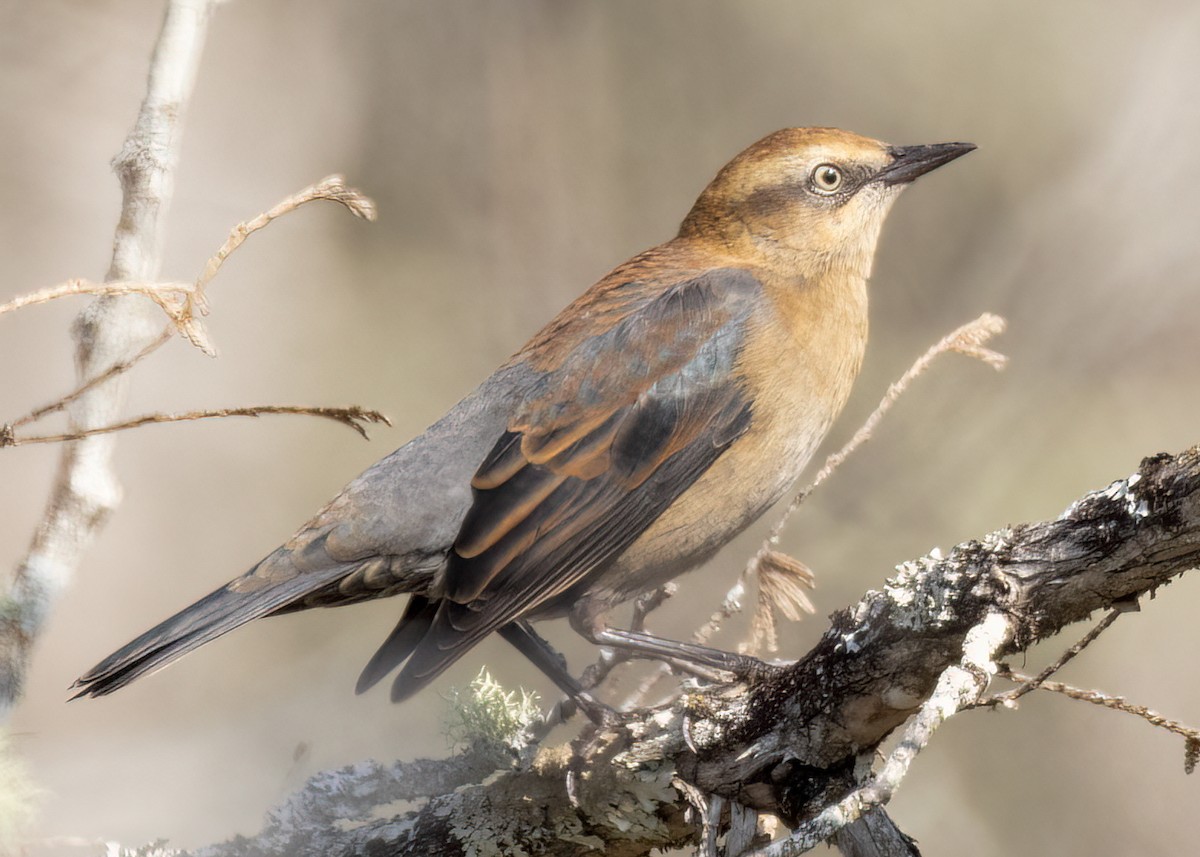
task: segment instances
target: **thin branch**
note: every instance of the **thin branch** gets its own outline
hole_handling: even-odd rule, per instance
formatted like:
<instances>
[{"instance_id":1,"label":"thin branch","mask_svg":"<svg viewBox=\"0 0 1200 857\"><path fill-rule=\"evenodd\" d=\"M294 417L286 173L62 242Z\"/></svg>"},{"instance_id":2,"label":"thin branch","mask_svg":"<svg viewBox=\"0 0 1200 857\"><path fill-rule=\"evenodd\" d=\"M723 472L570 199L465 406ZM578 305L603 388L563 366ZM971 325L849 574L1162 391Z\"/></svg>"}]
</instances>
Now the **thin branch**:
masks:
<instances>
[{"instance_id":1,"label":"thin branch","mask_svg":"<svg viewBox=\"0 0 1200 857\"><path fill-rule=\"evenodd\" d=\"M883 418L914 381L923 374L940 355L954 352L979 359L997 371L1003 370L1008 357L985 347L985 343L1005 330L1006 322L1002 317L989 313L984 314L954 330L930 348L895 382L891 385L880 403L849 441L839 450L829 456L810 484L801 490L791 501L772 528L762 547L763 552L776 545L789 518L816 488L832 475L839 466L864 443L871 439L876 428ZM752 561L757 563L757 556Z\"/></svg>"},{"instance_id":2,"label":"thin branch","mask_svg":"<svg viewBox=\"0 0 1200 857\"><path fill-rule=\"evenodd\" d=\"M334 173L288 197L267 211L234 227L222 247L209 259L195 284L196 290L203 301L203 290L212 280L228 256L234 251L253 233L268 226L272 221L310 202L324 200L335 202L342 205L356 217L369 221L376 220L376 209L373 201L356 189L347 186L343 176Z\"/></svg>"},{"instance_id":3,"label":"thin branch","mask_svg":"<svg viewBox=\"0 0 1200 857\"><path fill-rule=\"evenodd\" d=\"M378 411L364 409L358 406L340 407L320 407L264 405L250 407L200 410L177 414L155 413L141 416L110 425L64 434L27 437L15 437L10 432L0 435L0 447L75 441L89 436L126 430L151 424L242 416L256 417L275 414L310 415L332 420L352 428L364 438L368 438L364 425L372 423L391 424L387 417Z\"/></svg>"},{"instance_id":4,"label":"thin branch","mask_svg":"<svg viewBox=\"0 0 1200 857\"><path fill-rule=\"evenodd\" d=\"M1120 609L1113 609L1101 621L1082 638L1064 652L1055 662L1048 666L1037 675L1016 688L979 701L977 707L1001 705L1011 708L1016 700L1041 686L1103 633L1124 612Z\"/></svg>"},{"instance_id":5,"label":"thin branch","mask_svg":"<svg viewBox=\"0 0 1200 857\"><path fill-rule=\"evenodd\" d=\"M16 429L48 415L62 410L79 398L103 383L122 374L155 351L171 339L174 333L174 326L168 325L162 331L158 338L151 341L138 352L128 359L115 363L99 374L89 379L71 392L55 401L39 407L9 424L10 429Z\"/></svg>"},{"instance_id":6,"label":"thin branch","mask_svg":"<svg viewBox=\"0 0 1200 857\"><path fill-rule=\"evenodd\" d=\"M163 306L182 304L182 297L195 291L195 283L159 283L109 282L99 283L77 278L21 296L0 305L0 315L33 305L44 303L67 296L89 295L93 296L110 295L143 294Z\"/></svg>"},{"instance_id":7,"label":"thin branch","mask_svg":"<svg viewBox=\"0 0 1200 857\"><path fill-rule=\"evenodd\" d=\"M1195 769L1194 747L1200 747L1200 731L1143 706L1127 702L1123 697L1109 695L1100 691L1081 689L1057 681L1037 680L1041 677L1030 677L1012 670L1005 663L998 667L998 675L1037 689L1060 694L1072 699L1086 702L1140 717L1153 726L1165 729L1183 737L1186 743L1185 772L1191 774Z\"/></svg>"},{"instance_id":8,"label":"thin branch","mask_svg":"<svg viewBox=\"0 0 1200 857\"><path fill-rule=\"evenodd\" d=\"M220 249L207 262L201 274L194 283L93 283L83 280L72 280L62 285L16 299L0 307L0 313L63 296L75 294L114 295L132 293L144 294L155 300L172 320L158 336L130 358L118 361L57 400L34 410L8 424L11 429L16 429L63 409L99 385L126 372L166 343L178 332L211 357L215 352L195 314L207 315L207 299L204 291L223 263L251 234L265 227L278 218L312 201L327 200L343 205L355 216L368 220L375 220L375 207L373 201L356 189L347 187L341 175L332 175L288 197L267 211L236 226ZM176 295L176 301L164 303L169 295Z\"/></svg>"}]
</instances>

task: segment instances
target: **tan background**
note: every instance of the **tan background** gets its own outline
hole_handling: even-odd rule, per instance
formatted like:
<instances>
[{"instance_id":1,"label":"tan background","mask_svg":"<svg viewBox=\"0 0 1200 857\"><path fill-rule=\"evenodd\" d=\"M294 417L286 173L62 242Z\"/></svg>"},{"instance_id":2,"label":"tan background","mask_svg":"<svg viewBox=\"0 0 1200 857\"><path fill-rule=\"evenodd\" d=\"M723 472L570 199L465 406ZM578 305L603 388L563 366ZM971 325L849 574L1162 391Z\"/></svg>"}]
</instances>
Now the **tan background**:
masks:
<instances>
[{"instance_id":1,"label":"tan background","mask_svg":"<svg viewBox=\"0 0 1200 857\"><path fill-rule=\"evenodd\" d=\"M352 681L396 616L397 601L257 623L109 699L64 705L67 684L106 652L240 571L277 544L356 472L425 427L586 285L635 251L669 237L699 190L726 159L763 134L789 124L832 124L899 143L974 140L980 151L920 183L899 202L884 235L873 285L873 336L863 377L833 440L844 439L908 362L950 328L988 309L1010 318L1007 373L954 357L917 385L869 446L807 504L785 545L819 572L821 617L880 584L895 562L1019 521L1054 516L1078 494L1131 472L1142 455L1200 442L1196 380L1200 285L1200 17L1193 2L743 2L567 2L235 0L217 12L188 122L164 276L191 278L233 225L324 174L341 170L379 201L380 222L365 226L331 207L307 209L249 240L213 286L210 326L222 356L210 361L178 342L135 372L132 412L261 403L360 404L384 409L396 423L365 444L341 427L299 417L148 428L122 437L117 458L127 497L56 610L13 725L16 745L45 791L36 837L70 835L195 845L258 828L263 812L313 771L362 759L443 753L437 692L396 708L379 692L355 698ZM1200 779L1183 777L1181 741L1124 716L1056 698L1030 698L1017 712L958 717L917 761L893 811L928 854L1193 855ZM119 195L108 166L135 115L163 4L149 0L0 0L0 299L106 269ZM1200 579L1177 583L1118 624L1065 675L1197 722ZM0 318L0 421L66 391L73 379L67 328L79 301ZM57 451L35 447L0 453L0 563L10 568L23 551L47 495ZM683 635L708 613L754 544L748 539L684 582L684 593L655 620L655 630ZM532 669L495 641L465 660L441 685L464 684L485 661L504 682L547 689ZM825 625L817 618L785 634L786 652L801 653ZM554 626L578 666L589 651Z\"/></svg>"}]
</instances>

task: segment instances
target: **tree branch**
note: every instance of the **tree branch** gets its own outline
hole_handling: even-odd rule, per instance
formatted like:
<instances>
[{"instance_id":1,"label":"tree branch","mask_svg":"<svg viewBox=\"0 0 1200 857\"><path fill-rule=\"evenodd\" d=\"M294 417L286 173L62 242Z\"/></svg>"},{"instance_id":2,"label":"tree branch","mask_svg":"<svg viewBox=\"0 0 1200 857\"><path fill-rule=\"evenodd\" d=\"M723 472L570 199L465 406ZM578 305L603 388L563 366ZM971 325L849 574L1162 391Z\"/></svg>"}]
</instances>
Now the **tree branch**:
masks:
<instances>
[{"instance_id":1,"label":"tree branch","mask_svg":"<svg viewBox=\"0 0 1200 857\"><path fill-rule=\"evenodd\" d=\"M182 122L193 87L213 4L212 0L170 0L151 63L146 94L134 126L114 164L124 195L107 283L152 282L157 280L182 133ZM115 437L102 435L65 446L51 498L29 550L10 581L0 615L0 716L6 716L20 696L31 648L58 596L73 574L89 544L119 500L120 490L111 463ZM101 296L78 316L73 328L78 378L86 380L142 351L159 333L156 303L139 294ZM72 433L116 422L124 397L124 378L111 378L74 400L69 414Z\"/></svg>"},{"instance_id":2,"label":"tree branch","mask_svg":"<svg viewBox=\"0 0 1200 857\"><path fill-rule=\"evenodd\" d=\"M996 669L993 658L1016 653L1101 609L1127 604L1200 564L1200 446L1176 456L1159 455L1144 460L1136 474L1080 499L1054 521L1014 526L904 564L881 591L868 592L858 604L834 615L830 629L806 656L755 684L695 687L671 702L632 713L623 734L593 739L586 760L572 758L579 748L542 748L532 759L513 751L509 764L485 780L443 792L412 812L347 828L318 812L289 812L287 832L213 846L201 852L207 856L340 853L344 855L510 853L520 849L530 855L585 854L591 849L619 855L647 855L653 848L701 844L700 799L714 848L729 805L777 816L795 832L755 854L800 854L863 813L894 845L893 853L904 854L905 840L880 811L938 725L978 700ZM413 792L402 779L385 784L372 772L370 792L377 807ZM873 763L882 741L910 719L903 737L877 772ZM329 791L326 779L305 787L317 798ZM357 788L349 769L338 786L339 793ZM568 771L574 771L575 787L569 795Z\"/></svg>"}]
</instances>

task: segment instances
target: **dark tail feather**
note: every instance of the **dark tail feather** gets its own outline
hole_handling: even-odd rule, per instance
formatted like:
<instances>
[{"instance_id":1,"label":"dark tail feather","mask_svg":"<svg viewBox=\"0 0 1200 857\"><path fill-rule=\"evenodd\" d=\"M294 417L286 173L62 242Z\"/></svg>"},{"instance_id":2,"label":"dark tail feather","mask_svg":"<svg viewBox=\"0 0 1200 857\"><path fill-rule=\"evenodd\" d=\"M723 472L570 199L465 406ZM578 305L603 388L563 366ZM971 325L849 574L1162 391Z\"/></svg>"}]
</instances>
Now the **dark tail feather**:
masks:
<instances>
[{"instance_id":1,"label":"dark tail feather","mask_svg":"<svg viewBox=\"0 0 1200 857\"><path fill-rule=\"evenodd\" d=\"M355 688L356 693L361 694L377 683L409 657L431 626L437 611L438 604L423 596L412 595L398 624L367 664L360 675Z\"/></svg>"},{"instance_id":2,"label":"dark tail feather","mask_svg":"<svg viewBox=\"0 0 1200 857\"><path fill-rule=\"evenodd\" d=\"M496 628L498 623L491 621L478 621L478 613L469 606L444 600L431 612L421 637L413 643L406 663L392 685L391 698L394 703L406 700L429 684Z\"/></svg>"},{"instance_id":3,"label":"dark tail feather","mask_svg":"<svg viewBox=\"0 0 1200 857\"><path fill-rule=\"evenodd\" d=\"M286 561L287 557L273 554L253 571L217 590L148 631L106 658L78 679L72 687L79 690L72 698L106 695L153 671L164 667L190 651L252 620L271 613L347 573L346 565L334 564L331 568L282 575L282 580L268 583L270 574L256 576L268 561Z\"/></svg>"}]
</instances>

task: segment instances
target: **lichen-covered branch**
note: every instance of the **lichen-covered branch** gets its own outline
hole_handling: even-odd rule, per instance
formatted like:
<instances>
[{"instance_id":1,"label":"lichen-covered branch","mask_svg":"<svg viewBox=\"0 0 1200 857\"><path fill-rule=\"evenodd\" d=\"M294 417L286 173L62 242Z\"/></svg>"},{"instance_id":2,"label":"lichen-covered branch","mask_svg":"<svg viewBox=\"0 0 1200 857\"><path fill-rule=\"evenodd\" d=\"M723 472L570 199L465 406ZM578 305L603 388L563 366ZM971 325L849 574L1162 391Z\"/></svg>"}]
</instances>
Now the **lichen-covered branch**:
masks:
<instances>
[{"instance_id":1,"label":"lichen-covered branch","mask_svg":"<svg viewBox=\"0 0 1200 857\"><path fill-rule=\"evenodd\" d=\"M1080 499L1055 520L1007 528L902 565L885 587L835 615L820 642L805 657L750 686L728 685L691 689L672 702L633 713L622 735L589 736L586 755L577 747L543 748L534 755L514 753L493 775L447 790L408 813L347 828L315 810L286 813L291 835L284 850L277 810L268 836L209 847L205 857L263 854L587 854L644 855L669 845L700 844L702 826L728 825L728 815L714 818L714 805L778 816L796 835L768 846L767 854L798 854L865 812L857 823L870 840L869 821L896 847L879 853L904 853L904 840L881 810L938 724L980 698L994 670L992 659L1020 651L1098 610L1131 603L1200 563L1200 450L1199 446L1178 455L1146 458L1136 474ZM358 789L355 771L347 770L332 790L327 775L308 786L309 799L293 799L292 807L338 806L321 798ZM372 768L371 797L377 807L412 791L400 778L384 786ZM903 739L878 771L872 761L883 739L911 718ZM688 796L708 796L706 814L699 813Z\"/></svg>"}]
</instances>

